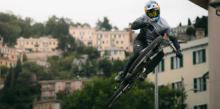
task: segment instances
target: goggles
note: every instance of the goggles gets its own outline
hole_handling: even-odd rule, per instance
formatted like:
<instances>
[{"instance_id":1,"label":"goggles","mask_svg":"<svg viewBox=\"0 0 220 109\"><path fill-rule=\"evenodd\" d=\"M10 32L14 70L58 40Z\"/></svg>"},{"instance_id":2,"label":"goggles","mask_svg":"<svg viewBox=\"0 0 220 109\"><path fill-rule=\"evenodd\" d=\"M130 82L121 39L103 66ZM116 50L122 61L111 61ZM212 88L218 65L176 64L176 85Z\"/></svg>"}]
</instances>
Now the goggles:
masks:
<instances>
[{"instance_id":1,"label":"goggles","mask_svg":"<svg viewBox=\"0 0 220 109\"><path fill-rule=\"evenodd\" d=\"M151 9L152 10L148 10L146 14L147 14L148 17L153 18L158 17L160 13L160 11L159 10Z\"/></svg>"}]
</instances>

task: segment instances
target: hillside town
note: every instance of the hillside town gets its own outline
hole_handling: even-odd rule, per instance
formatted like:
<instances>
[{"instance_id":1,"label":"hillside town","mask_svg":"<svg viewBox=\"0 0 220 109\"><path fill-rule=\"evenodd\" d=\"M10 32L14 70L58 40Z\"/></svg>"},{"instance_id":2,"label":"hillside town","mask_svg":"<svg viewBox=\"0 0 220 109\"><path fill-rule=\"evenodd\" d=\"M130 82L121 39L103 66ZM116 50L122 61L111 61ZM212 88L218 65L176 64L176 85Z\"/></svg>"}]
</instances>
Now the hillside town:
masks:
<instances>
[{"instance_id":1,"label":"hillside town","mask_svg":"<svg viewBox=\"0 0 220 109\"><path fill-rule=\"evenodd\" d=\"M0 109L102 109L106 106L106 101L115 90L117 88L117 84L114 79L118 72L122 71L130 56L132 56L133 51L134 39L138 36L138 32L131 29L130 22L125 29L119 29L115 26L109 23L109 19L105 17L97 23L94 27L86 23L73 22L67 18L60 18L56 16L52 16L45 23L35 22L31 22L31 19L27 18L24 19L12 14L4 13L0 12ZM159 108L164 109L217 109L219 105L214 103L219 99L209 95L215 95L219 87L214 87L218 82L211 72L220 70L211 66L216 64L215 59L209 57L217 55L213 49L217 47L209 43L216 41L213 37L215 34L220 35L219 31L213 31L220 25L209 26L216 21L216 15L207 7L208 3L199 2L196 0L189 1L207 10L211 11L208 16L202 16L195 19L188 19L187 24L182 25L182 23L175 27L170 28L180 44L183 57L179 59L170 47L163 48L164 57L154 70L145 79L143 83L139 81L115 105L112 109L138 109L147 108L151 109L155 108L154 96L156 93L156 79L159 90Z\"/></svg>"},{"instance_id":2,"label":"hillside town","mask_svg":"<svg viewBox=\"0 0 220 109\"><path fill-rule=\"evenodd\" d=\"M167 55L157 68L154 70L157 72L163 72L159 74L167 77L165 80L161 79L160 84L167 85L171 84L171 88L181 89L182 85L190 92L186 93L192 94L186 101L189 106L193 106L194 104L191 99L191 96L197 96L197 91L205 93L198 97L203 98L207 98L199 103L207 103L208 101L207 81L208 77L203 78L203 76L206 76L209 71L206 57L208 54L206 53L208 44L208 39L205 35L204 29L197 29L194 36L191 38L186 34L187 26L179 26L172 29L179 39L180 39L189 41L185 44L182 44L182 47L184 55L184 60L179 60L171 55L169 50L170 49L166 50ZM132 52L132 47L133 41L137 34L135 32L128 29L122 30L116 30L108 31L98 30L87 25L80 26L70 26L69 32L74 39L83 43L83 45L96 48L99 52L101 57L99 58L106 58L111 61L115 60L119 60L123 61L128 57L124 54ZM41 36L38 38L25 38L21 37L17 39L15 47L7 47L7 45L4 45L4 41L1 37L1 46L0 46L2 57L0 62L1 66L14 67L19 59L23 61L25 56L26 60L31 62L35 62L39 65L47 67L50 66L47 61L49 57L54 56L62 56L62 51L58 49L58 40L50 36ZM83 86L84 81L88 81L88 79L81 79L77 80L45 80L39 81L41 88L41 96L39 100L34 103L34 109L41 109L40 107L51 105L51 106L60 107L60 104L56 94L61 91L71 91L80 90ZM182 62L185 61L194 60L195 57L195 63L191 65L192 69L195 69L194 65L198 63L199 65L197 69L200 69L200 71L194 71L199 73L193 75L188 71L193 71L188 69L189 65L186 69L185 66L186 62ZM150 75L146 80L154 81L154 75ZM78 59L73 61L78 65L83 62ZM173 72L178 72L176 76L170 73ZM201 58L196 56L202 56L205 59L200 60ZM194 54L190 56L188 52L192 52ZM171 57L171 65L168 64ZM199 54L202 49L202 54L200 55ZM185 73L179 73L181 72L187 72ZM194 78L194 84L192 81ZM192 79L187 78L191 77ZM194 91L194 94L191 93ZM171 70L167 69L171 68ZM199 77L200 75L201 79Z\"/></svg>"}]
</instances>

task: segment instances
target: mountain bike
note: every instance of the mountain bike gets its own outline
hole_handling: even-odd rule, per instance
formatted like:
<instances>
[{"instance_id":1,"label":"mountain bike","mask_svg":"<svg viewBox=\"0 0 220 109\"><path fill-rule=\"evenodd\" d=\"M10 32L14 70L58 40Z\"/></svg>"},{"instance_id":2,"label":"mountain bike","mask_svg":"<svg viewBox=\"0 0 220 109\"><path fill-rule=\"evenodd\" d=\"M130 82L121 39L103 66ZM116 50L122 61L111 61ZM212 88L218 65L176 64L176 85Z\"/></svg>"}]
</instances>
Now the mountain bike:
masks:
<instances>
[{"instance_id":1,"label":"mountain bike","mask_svg":"<svg viewBox=\"0 0 220 109\"><path fill-rule=\"evenodd\" d=\"M107 103L107 107L110 108L111 108L114 103L118 100L121 95L129 90L134 84L138 79L139 75L145 71L143 70L146 70L144 66L147 66L151 64L151 62L150 60L154 58L158 53L162 51L164 47L170 46L175 54L177 51L167 36L165 39L164 37L160 35L148 46L141 51L140 54L132 64L128 71L127 75L125 77L118 85L116 90L110 98ZM156 48L156 52L155 50Z\"/></svg>"}]
</instances>

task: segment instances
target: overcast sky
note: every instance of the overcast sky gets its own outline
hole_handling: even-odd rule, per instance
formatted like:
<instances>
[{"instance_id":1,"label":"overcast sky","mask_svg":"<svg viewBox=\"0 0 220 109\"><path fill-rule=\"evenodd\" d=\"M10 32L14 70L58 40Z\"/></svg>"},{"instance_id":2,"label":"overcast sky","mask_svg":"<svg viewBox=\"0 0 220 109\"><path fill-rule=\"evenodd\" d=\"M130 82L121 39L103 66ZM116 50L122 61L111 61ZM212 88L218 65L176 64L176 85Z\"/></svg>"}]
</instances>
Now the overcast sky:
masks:
<instances>
[{"instance_id":1,"label":"overcast sky","mask_svg":"<svg viewBox=\"0 0 220 109\"><path fill-rule=\"evenodd\" d=\"M82 22L82 23L86 22L94 26L98 19L102 19L104 15L109 18L111 24L116 26L121 29L128 26L128 23L134 21L138 17L144 14L144 7L146 0L0 0L0 12L11 12L23 18L28 17L34 18L33 19L38 22L45 22L50 16L55 15L59 17L66 17L70 18L74 22ZM207 11L190 2L187 0L156 0L160 3L161 9L161 14L167 21L171 27L175 27L181 22L183 24L187 24L187 19L189 18L193 20L198 16L208 15Z\"/></svg>"}]
</instances>

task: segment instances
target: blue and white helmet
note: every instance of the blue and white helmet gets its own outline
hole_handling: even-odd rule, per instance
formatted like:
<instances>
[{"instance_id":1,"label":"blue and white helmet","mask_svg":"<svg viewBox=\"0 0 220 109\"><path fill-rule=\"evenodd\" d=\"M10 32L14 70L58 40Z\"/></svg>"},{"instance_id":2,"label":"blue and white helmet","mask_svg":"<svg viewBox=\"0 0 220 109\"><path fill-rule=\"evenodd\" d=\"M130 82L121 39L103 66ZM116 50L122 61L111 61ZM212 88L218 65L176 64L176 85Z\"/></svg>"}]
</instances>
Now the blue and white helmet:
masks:
<instances>
[{"instance_id":1,"label":"blue and white helmet","mask_svg":"<svg viewBox=\"0 0 220 109\"><path fill-rule=\"evenodd\" d=\"M146 4L145 8L145 12L146 14L150 19L150 21L155 22L159 21L160 17L160 8L159 4L155 1L153 0L149 0Z\"/></svg>"}]
</instances>

